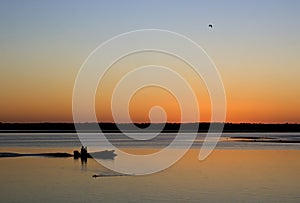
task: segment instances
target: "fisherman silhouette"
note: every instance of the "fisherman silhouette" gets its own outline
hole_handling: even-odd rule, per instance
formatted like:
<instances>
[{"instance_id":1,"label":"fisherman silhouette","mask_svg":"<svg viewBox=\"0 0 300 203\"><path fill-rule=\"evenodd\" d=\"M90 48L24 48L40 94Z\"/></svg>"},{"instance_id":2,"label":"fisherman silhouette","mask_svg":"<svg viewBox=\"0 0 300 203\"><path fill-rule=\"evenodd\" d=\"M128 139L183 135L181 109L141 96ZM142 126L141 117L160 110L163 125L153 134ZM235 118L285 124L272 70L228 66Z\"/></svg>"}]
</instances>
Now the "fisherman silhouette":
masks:
<instances>
[{"instance_id":1,"label":"fisherman silhouette","mask_svg":"<svg viewBox=\"0 0 300 203\"><path fill-rule=\"evenodd\" d=\"M87 150L87 145L86 147L82 146L81 149L81 154L80 152L81 156L81 158L80 156L81 160L82 164L86 164L87 162L88 155Z\"/></svg>"},{"instance_id":2,"label":"fisherman silhouette","mask_svg":"<svg viewBox=\"0 0 300 203\"><path fill-rule=\"evenodd\" d=\"M81 149L81 157L86 157L87 155L87 147L82 146Z\"/></svg>"}]
</instances>

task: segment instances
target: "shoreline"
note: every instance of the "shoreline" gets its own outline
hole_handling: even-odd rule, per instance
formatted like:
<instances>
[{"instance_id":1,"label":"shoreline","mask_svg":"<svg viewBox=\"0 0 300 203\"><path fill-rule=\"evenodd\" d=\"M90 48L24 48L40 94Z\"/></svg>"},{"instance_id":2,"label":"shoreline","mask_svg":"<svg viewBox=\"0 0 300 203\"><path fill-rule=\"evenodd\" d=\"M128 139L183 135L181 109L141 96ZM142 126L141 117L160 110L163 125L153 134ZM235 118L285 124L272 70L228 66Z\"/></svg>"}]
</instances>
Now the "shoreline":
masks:
<instances>
[{"instance_id":1,"label":"shoreline","mask_svg":"<svg viewBox=\"0 0 300 203\"><path fill-rule=\"evenodd\" d=\"M209 131L212 125L216 130L212 130L211 132L220 132L219 128L222 129L222 132L234 133L275 132L300 132L300 124L291 124L287 123L283 124L272 124L242 123L181 123L164 123L166 124L158 123L152 123L151 131L146 129L149 127L150 123L119 123L120 124L112 123L44 123L0 123L0 133L74 133L78 132L83 133L94 133L101 129L102 133L119 133L123 132L132 133L165 133L190 132L194 132L196 128L198 133L205 133ZM89 129L95 129L96 126L101 128L94 130ZM132 124L137 128L135 129L132 128ZM122 131L118 130L121 126ZM75 128L76 125L77 131Z\"/></svg>"}]
</instances>

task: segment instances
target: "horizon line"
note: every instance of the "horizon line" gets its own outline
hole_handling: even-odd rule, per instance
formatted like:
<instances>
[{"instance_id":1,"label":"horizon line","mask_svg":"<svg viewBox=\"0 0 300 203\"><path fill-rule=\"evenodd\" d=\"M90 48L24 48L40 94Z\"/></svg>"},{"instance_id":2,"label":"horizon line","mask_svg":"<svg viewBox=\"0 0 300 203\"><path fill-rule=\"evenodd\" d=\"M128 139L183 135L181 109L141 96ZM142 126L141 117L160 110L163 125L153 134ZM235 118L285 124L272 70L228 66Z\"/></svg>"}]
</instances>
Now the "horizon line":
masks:
<instances>
[{"instance_id":1,"label":"horizon line","mask_svg":"<svg viewBox=\"0 0 300 203\"><path fill-rule=\"evenodd\" d=\"M251 122L181 122L164 122L166 123L158 122L122 122L118 123L112 122L70 122L52 122L45 121L41 122L0 122L0 126L2 124L91 124L95 123L102 124L242 124L261 125L299 125L300 123L296 122L283 122L277 123Z\"/></svg>"}]
</instances>

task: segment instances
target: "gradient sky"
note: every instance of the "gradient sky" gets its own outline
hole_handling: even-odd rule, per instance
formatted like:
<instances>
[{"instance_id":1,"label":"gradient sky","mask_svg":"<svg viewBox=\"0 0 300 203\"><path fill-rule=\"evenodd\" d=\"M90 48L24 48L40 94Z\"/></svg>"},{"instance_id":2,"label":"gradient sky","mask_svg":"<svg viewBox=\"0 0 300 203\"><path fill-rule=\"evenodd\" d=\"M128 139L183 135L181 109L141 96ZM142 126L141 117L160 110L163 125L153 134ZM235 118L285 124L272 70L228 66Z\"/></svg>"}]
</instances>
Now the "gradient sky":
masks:
<instances>
[{"instance_id":1,"label":"gradient sky","mask_svg":"<svg viewBox=\"0 0 300 203\"><path fill-rule=\"evenodd\" d=\"M102 42L116 35L133 30L151 28L171 30L187 36L202 46L215 63L222 77L226 92L227 100L227 122L264 122L269 123L300 122L300 93L299 88L300 64L299 60L300 46L300 1L293 0L281 1L272 0L258 1L126 1L30 1L0 0L0 122L72 122L72 92L77 72L89 53ZM156 100L153 95L162 95L162 106L169 108L167 104L171 97L168 93L151 93L154 90L142 93L153 99L142 107L141 102L145 97L136 95L130 107L133 119L140 122L147 121L147 108ZM209 112L209 102L204 102L201 113L201 121L208 121L210 117ZM102 114L101 120L110 121L108 109L98 105ZM171 109L166 109L170 114L169 121L177 121L179 114ZM208 28L209 22L215 26L213 30ZM177 104L172 101L175 110Z\"/></svg>"}]
</instances>

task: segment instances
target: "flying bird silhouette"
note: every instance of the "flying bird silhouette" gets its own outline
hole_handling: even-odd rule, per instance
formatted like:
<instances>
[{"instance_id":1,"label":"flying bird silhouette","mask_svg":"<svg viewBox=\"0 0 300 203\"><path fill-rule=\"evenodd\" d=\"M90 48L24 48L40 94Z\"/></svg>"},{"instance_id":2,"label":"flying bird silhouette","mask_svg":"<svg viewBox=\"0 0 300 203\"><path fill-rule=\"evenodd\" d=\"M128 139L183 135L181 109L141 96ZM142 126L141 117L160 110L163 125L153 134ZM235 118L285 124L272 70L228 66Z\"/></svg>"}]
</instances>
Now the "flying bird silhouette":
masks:
<instances>
[{"instance_id":1,"label":"flying bird silhouette","mask_svg":"<svg viewBox=\"0 0 300 203\"><path fill-rule=\"evenodd\" d=\"M210 27L208 28L213 28L213 25L211 24L207 25Z\"/></svg>"}]
</instances>

